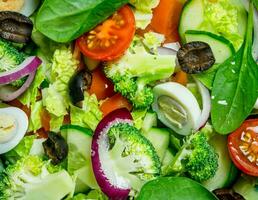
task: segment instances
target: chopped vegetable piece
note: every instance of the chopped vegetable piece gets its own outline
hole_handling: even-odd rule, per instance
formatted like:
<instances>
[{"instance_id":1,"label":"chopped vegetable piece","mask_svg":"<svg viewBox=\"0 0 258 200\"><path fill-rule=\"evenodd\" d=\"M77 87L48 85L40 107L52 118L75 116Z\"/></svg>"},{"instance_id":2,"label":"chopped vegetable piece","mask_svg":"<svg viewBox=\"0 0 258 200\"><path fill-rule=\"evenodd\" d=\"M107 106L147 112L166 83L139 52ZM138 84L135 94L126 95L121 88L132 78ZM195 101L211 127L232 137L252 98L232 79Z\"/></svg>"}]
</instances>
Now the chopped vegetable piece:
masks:
<instances>
[{"instance_id":1,"label":"chopped vegetable piece","mask_svg":"<svg viewBox=\"0 0 258 200\"><path fill-rule=\"evenodd\" d=\"M53 200L62 199L70 193L71 193L74 187L74 182L71 176L64 170L59 167L54 168L48 161L43 161L41 157L29 155L19 160L14 164L8 166L0 175L0 198L4 200L9 199L24 199L28 200L41 199Z\"/></svg>"},{"instance_id":2,"label":"chopped vegetable piece","mask_svg":"<svg viewBox=\"0 0 258 200\"><path fill-rule=\"evenodd\" d=\"M250 119L252 120L247 120L241 125L242 126L228 136L228 147L230 154L231 157L235 165L243 172L252 176L258 176L258 119Z\"/></svg>"},{"instance_id":3,"label":"chopped vegetable piece","mask_svg":"<svg viewBox=\"0 0 258 200\"><path fill-rule=\"evenodd\" d=\"M112 112L102 119L97 128L93 136L92 147L92 160L93 170L97 181L102 191L111 199L126 199L131 189L139 191L144 182L153 179L159 175L160 171L160 162L158 156L150 142L131 124L133 124L132 117L129 111L125 109L119 109Z\"/></svg>"},{"instance_id":4,"label":"chopped vegetable piece","mask_svg":"<svg viewBox=\"0 0 258 200\"><path fill-rule=\"evenodd\" d=\"M126 108L130 111L132 109L132 105L128 102L129 101L120 94L118 93L113 96L107 99L101 104L100 109L103 113L104 117L105 116L111 112L117 109L122 108Z\"/></svg>"},{"instance_id":5,"label":"chopped vegetable piece","mask_svg":"<svg viewBox=\"0 0 258 200\"><path fill-rule=\"evenodd\" d=\"M169 78L173 74L175 66L175 61L176 57L169 55L157 55L157 49L161 44L164 38L159 34L151 32L145 34L143 38L135 36L133 41L130 47L122 58L112 62L108 62L106 67L104 69L106 76L112 80L115 86L115 91L121 93L125 97L132 103L135 108L140 109L148 108L152 103L154 99L152 90L150 85L156 81Z\"/></svg>"},{"instance_id":6,"label":"chopped vegetable piece","mask_svg":"<svg viewBox=\"0 0 258 200\"><path fill-rule=\"evenodd\" d=\"M77 41L77 43L81 50L84 55L91 58L96 60L100 60L104 61L113 60L121 56L126 50L129 46L133 38L135 31L135 21L133 12L129 6L124 6L114 14L108 19L94 29L80 37Z\"/></svg>"},{"instance_id":7,"label":"chopped vegetable piece","mask_svg":"<svg viewBox=\"0 0 258 200\"><path fill-rule=\"evenodd\" d=\"M114 87L111 81L107 79L107 78L100 68L98 68L92 72L92 82L89 89L89 93L91 94L95 94L98 100L107 99L105 98L110 97L114 95L115 94L114 89Z\"/></svg>"},{"instance_id":8,"label":"chopped vegetable piece","mask_svg":"<svg viewBox=\"0 0 258 200\"><path fill-rule=\"evenodd\" d=\"M208 142L210 138L213 134L209 126L205 126L204 128L188 137L183 145L175 156L171 163L164 168L162 173L165 175L180 175L185 173L191 178L199 182L202 182L211 178L214 176L218 168L218 155L215 150Z\"/></svg>"},{"instance_id":9,"label":"chopped vegetable piece","mask_svg":"<svg viewBox=\"0 0 258 200\"><path fill-rule=\"evenodd\" d=\"M175 74L173 78L172 77L172 81L173 81L185 86L187 85L188 81L187 73L185 73L185 72L181 70L176 73Z\"/></svg>"},{"instance_id":10,"label":"chopped vegetable piece","mask_svg":"<svg viewBox=\"0 0 258 200\"><path fill-rule=\"evenodd\" d=\"M178 0L172 0L174 1L168 0L160 0L160 2L158 6L153 10L153 17L150 25L149 28L155 32L159 33L164 34L166 38L166 42L174 42L179 40L178 27L179 22L180 14L182 10L184 1Z\"/></svg>"}]
</instances>

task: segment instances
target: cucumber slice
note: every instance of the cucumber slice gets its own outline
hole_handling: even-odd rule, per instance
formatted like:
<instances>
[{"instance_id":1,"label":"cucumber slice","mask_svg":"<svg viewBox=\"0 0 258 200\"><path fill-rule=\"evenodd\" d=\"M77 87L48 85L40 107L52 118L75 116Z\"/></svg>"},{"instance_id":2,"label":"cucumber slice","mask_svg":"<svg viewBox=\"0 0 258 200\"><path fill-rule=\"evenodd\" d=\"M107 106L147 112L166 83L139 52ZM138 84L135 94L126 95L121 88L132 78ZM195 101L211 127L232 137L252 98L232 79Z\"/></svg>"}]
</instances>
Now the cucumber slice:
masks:
<instances>
[{"instance_id":1,"label":"cucumber slice","mask_svg":"<svg viewBox=\"0 0 258 200\"><path fill-rule=\"evenodd\" d=\"M76 178L76 183L75 192L84 192L91 188L95 189L99 187L98 186L92 169L91 162L91 151L92 135L92 131L89 129L74 125L66 125L61 127L61 132L63 136L65 136L68 144L69 150L68 155L67 166L68 172L74 174Z\"/></svg>"},{"instance_id":2,"label":"cucumber slice","mask_svg":"<svg viewBox=\"0 0 258 200\"><path fill-rule=\"evenodd\" d=\"M161 161L163 160L165 153L169 145L170 137L170 133L167 129L163 128L150 128L148 132L143 135L153 144L153 145Z\"/></svg>"},{"instance_id":3,"label":"cucumber slice","mask_svg":"<svg viewBox=\"0 0 258 200\"><path fill-rule=\"evenodd\" d=\"M203 30L215 33L219 32L213 27L208 22L204 14L205 8L206 10L203 0L189 0L185 5L182 11L179 24L179 34L182 41L184 43L186 42L185 33L188 30L200 30L200 28ZM238 30L238 34L244 38L246 30L247 18L247 14L244 7L241 2L240 0L230 0L230 3L236 7L237 11ZM204 22L205 27L201 28Z\"/></svg>"},{"instance_id":4,"label":"cucumber slice","mask_svg":"<svg viewBox=\"0 0 258 200\"><path fill-rule=\"evenodd\" d=\"M150 128L158 126L157 125L157 114L154 112L147 112L145 117L143 121L142 130L144 132L148 132Z\"/></svg>"},{"instance_id":5,"label":"cucumber slice","mask_svg":"<svg viewBox=\"0 0 258 200\"><path fill-rule=\"evenodd\" d=\"M187 44L188 42L197 41L201 41L207 43L211 48L214 55L215 59L218 64L222 63L228 58L234 54L235 52L234 48L230 41L225 38L222 36L217 35L210 32L193 30L187 30L185 33L185 37Z\"/></svg>"},{"instance_id":6,"label":"cucumber slice","mask_svg":"<svg viewBox=\"0 0 258 200\"><path fill-rule=\"evenodd\" d=\"M227 187L229 187L236 178L238 174L238 170L237 169L234 165L230 158L227 147L227 137L220 135L215 135L215 136L211 138L210 143L215 149L219 156L218 165L219 163L218 169L214 177L202 183L208 190L212 191L216 189Z\"/></svg>"},{"instance_id":7,"label":"cucumber slice","mask_svg":"<svg viewBox=\"0 0 258 200\"><path fill-rule=\"evenodd\" d=\"M174 155L171 149L168 148L165 152L165 154L162 162L162 166L166 166L170 164L173 160L175 156Z\"/></svg>"},{"instance_id":8,"label":"cucumber slice","mask_svg":"<svg viewBox=\"0 0 258 200\"><path fill-rule=\"evenodd\" d=\"M95 189L99 189L99 187L97 183L94 175L93 172L92 166L91 164L89 165L85 165L87 166L83 167L73 173L77 176L77 178L78 182L82 184L80 185L85 185L90 187L88 188ZM91 171L92 173L90 173Z\"/></svg>"},{"instance_id":9,"label":"cucumber slice","mask_svg":"<svg viewBox=\"0 0 258 200\"><path fill-rule=\"evenodd\" d=\"M257 177L253 177L245 175L241 175L243 176L240 176L236 183L235 183L233 187L234 191L241 195L247 200L257 200L258 195L257 182Z\"/></svg>"},{"instance_id":10,"label":"cucumber slice","mask_svg":"<svg viewBox=\"0 0 258 200\"><path fill-rule=\"evenodd\" d=\"M182 11L179 24L179 34L182 41L184 44L186 41L185 37L185 33L187 30L191 30L195 29L200 26L204 19L204 9L203 5L202 0L189 0L185 5Z\"/></svg>"}]
</instances>

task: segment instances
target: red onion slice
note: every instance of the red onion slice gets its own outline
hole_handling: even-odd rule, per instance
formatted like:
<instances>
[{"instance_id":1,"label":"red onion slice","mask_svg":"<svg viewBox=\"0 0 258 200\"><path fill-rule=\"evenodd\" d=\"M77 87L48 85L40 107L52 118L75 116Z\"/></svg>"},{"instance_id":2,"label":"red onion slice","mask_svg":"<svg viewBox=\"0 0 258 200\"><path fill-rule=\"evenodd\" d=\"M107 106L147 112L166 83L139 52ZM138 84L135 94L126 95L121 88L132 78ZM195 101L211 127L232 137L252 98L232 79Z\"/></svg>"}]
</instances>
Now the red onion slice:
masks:
<instances>
[{"instance_id":1,"label":"red onion slice","mask_svg":"<svg viewBox=\"0 0 258 200\"><path fill-rule=\"evenodd\" d=\"M119 180L117 180L115 176L109 175L105 172L103 162L100 154L103 153L100 149L104 149L106 145L106 151L108 151L108 140L107 133L111 126L119 122L123 122L133 124L132 117L130 113L127 109L123 108L114 111L109 114L101 120L97 127L93 136L92 144L91 151L92 149L91 156L93 171L95 176L98 184L103 192L111 199L127 199L130 189L129 187L126 187L119 184ZM110 180L110 177L114 179L115 180Z\"/></svg>"},{"instance_id":2,"label":"red onion slice","mask_svg":"<svg viewBox=\"0 0 258 200\"><path fill-rule=\"evenodd\" d=\"M26 58L23 63L22 63L14 69L6 72L0 73L0 85L3 84L8 84L19 79L24 77L35 71L37 71L36 70L42 62L39 58L35 56L31 56L31 57Z\"/></svg>"},{"instance_id":3,"label":"red onion slice","mask_svg":"<svg viewBox=\"0 0 258 200\"><path fill-rule=\"evenodd\" d=\"M23 85L23 86L16 90L11 86L8 85L0 86L0 100L4 101L6 102L11 101L15 99L25 92L29 87L33 81L36 73L36 71L33 71L28 77L26 81Z\"/></svg>"},{"instance_id":4,"label":"red onion slice","mask_svg":"<svg viewBox=\"0 0 258 200\"><path fill-rule=\"evenodd\" d=\"M211 107L211 99L209 91L201 82L196 79L195 80L196 83L202 98L202 109L200 118L198 123L197 130L204 126L206 123L210 115Z\"/></svg>"}]
</instances>

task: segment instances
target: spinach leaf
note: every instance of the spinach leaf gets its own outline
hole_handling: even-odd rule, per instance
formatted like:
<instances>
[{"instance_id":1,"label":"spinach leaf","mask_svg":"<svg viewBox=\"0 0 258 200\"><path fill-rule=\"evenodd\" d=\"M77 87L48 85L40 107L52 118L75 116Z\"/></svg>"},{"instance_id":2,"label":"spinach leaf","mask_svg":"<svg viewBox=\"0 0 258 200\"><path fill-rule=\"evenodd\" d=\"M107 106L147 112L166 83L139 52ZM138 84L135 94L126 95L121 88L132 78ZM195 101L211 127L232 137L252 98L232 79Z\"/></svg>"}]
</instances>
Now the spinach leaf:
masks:
<instances>
[{"instance_id":1,"label":"spinach leaf","mask_svg":"<svg viewBox=\"0 0 258 200\"><path fill-rule=\"evenodd\" d=\"M202 72L204 73L197 74L192 75L201 82L209 89L210 89L211 91L212 87L215 77L216 73L220 65L218 64L213 65L210 69L207 69L209 70Z\"/></svg>"},{"instance_id":2,"label":"spinach leaf","mask_svg":"<svg viewBox=\"0 0 258 200\"><path fill-rule=\"evenodd\" d=\"M146 183L142 188L136 200L160 200L164 199L171 200L177 200L181 199L186 200L217 200L217 198L210 192L200 184L188 178L182 177L161 177Z\"/></svg>"},{"instance_id":3,"label":"spinach leaf","mask_svg":"<svg viewBox=\"0 0 258 200\"><path fill-rule=\"evenodd\" d=\"M248 20L247 31L245 41L244 43L237 53L224 62L219 68L214 81L212 91L212 106L211 115L212 123L216 131L221 134L227 134L233 131L238 128L241 124L251 112L258 96L258 67L252 56L252 44L253 22L253 4L250 5Z\"/></svg>"},{"instance_id":4,"label":"spinach leaf","mask_svg":"<svg viewBox=\"0 0 258 200\"><path fill-rule=\"evenodd\" d=\"M68 42L78 37L84 33L90 30L114 13L119 8L130 1L128 0L61 0L45 0L38 12L36 19L36 28L42 33L51 39L57 42Z\"/></svg>"}]
</instances>

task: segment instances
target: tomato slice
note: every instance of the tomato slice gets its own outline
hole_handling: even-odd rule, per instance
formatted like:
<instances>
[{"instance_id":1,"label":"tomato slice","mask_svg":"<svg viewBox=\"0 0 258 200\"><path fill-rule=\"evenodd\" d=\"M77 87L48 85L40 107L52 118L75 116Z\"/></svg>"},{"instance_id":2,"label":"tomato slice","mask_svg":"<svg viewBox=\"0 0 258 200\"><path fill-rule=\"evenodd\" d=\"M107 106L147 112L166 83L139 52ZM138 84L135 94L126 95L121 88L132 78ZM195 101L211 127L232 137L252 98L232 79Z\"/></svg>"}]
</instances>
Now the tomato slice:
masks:
<instances>
[{"instance_id":1,"label":"tomato slice","mask_svg":"<svg viewBox=\"0 0 258 200\"><path fill-rule=\"evenodd\" d=\"M130 111L132 109L132 105L128 102L129 101L120 94L118 93L116 94L110 98L107 99L101 104L100 109L102 112L104 117L105 116L111 112L117 109L122 108L126 108Z\"/></svg>"},{"instance_id":2,"label":"tomato slice","mask_svg":"<svg viewBox=\"0 0 258 200\"><path fill-rule=\"evenodd\" d=\"M114 95L115 94L114 89L113 83L106 77L102 70L103 69L98 68L97 69L93 71L92 76L92 82L90 88L88 92L91 94L95 94L98 100L102 100L108 97L110 97Z\"/></svg>"},{"instance_id":3,"label":"tomato slice","mask_svg":"<svg viewBox=\"0 0 258 200\"><path fill-rule=\"evenodd\" d=\"M251 120L247 120L242 124L240 128L239 128L228 136L228 147L230 154L231 158L236 166L243 172L249 175L254 176L258 176L258 119L249 119Z\"/></svg>"},{"instance_id":4,"label":"tomato slice","mask_svg":"<svg viewBox=\"0 0 258 200\"><path fill-rule=\"evenodd\" d=\"M77 43L82 53L86 56L92 59L104 61L107 61L115 59L121 56L126 50L129 47L135 33L135 20L134 15L130 7L126 5L119 10L115 13L109 18L90 32L84 34L84 35L77 39Z\"/></svg>"}]
</instances>

